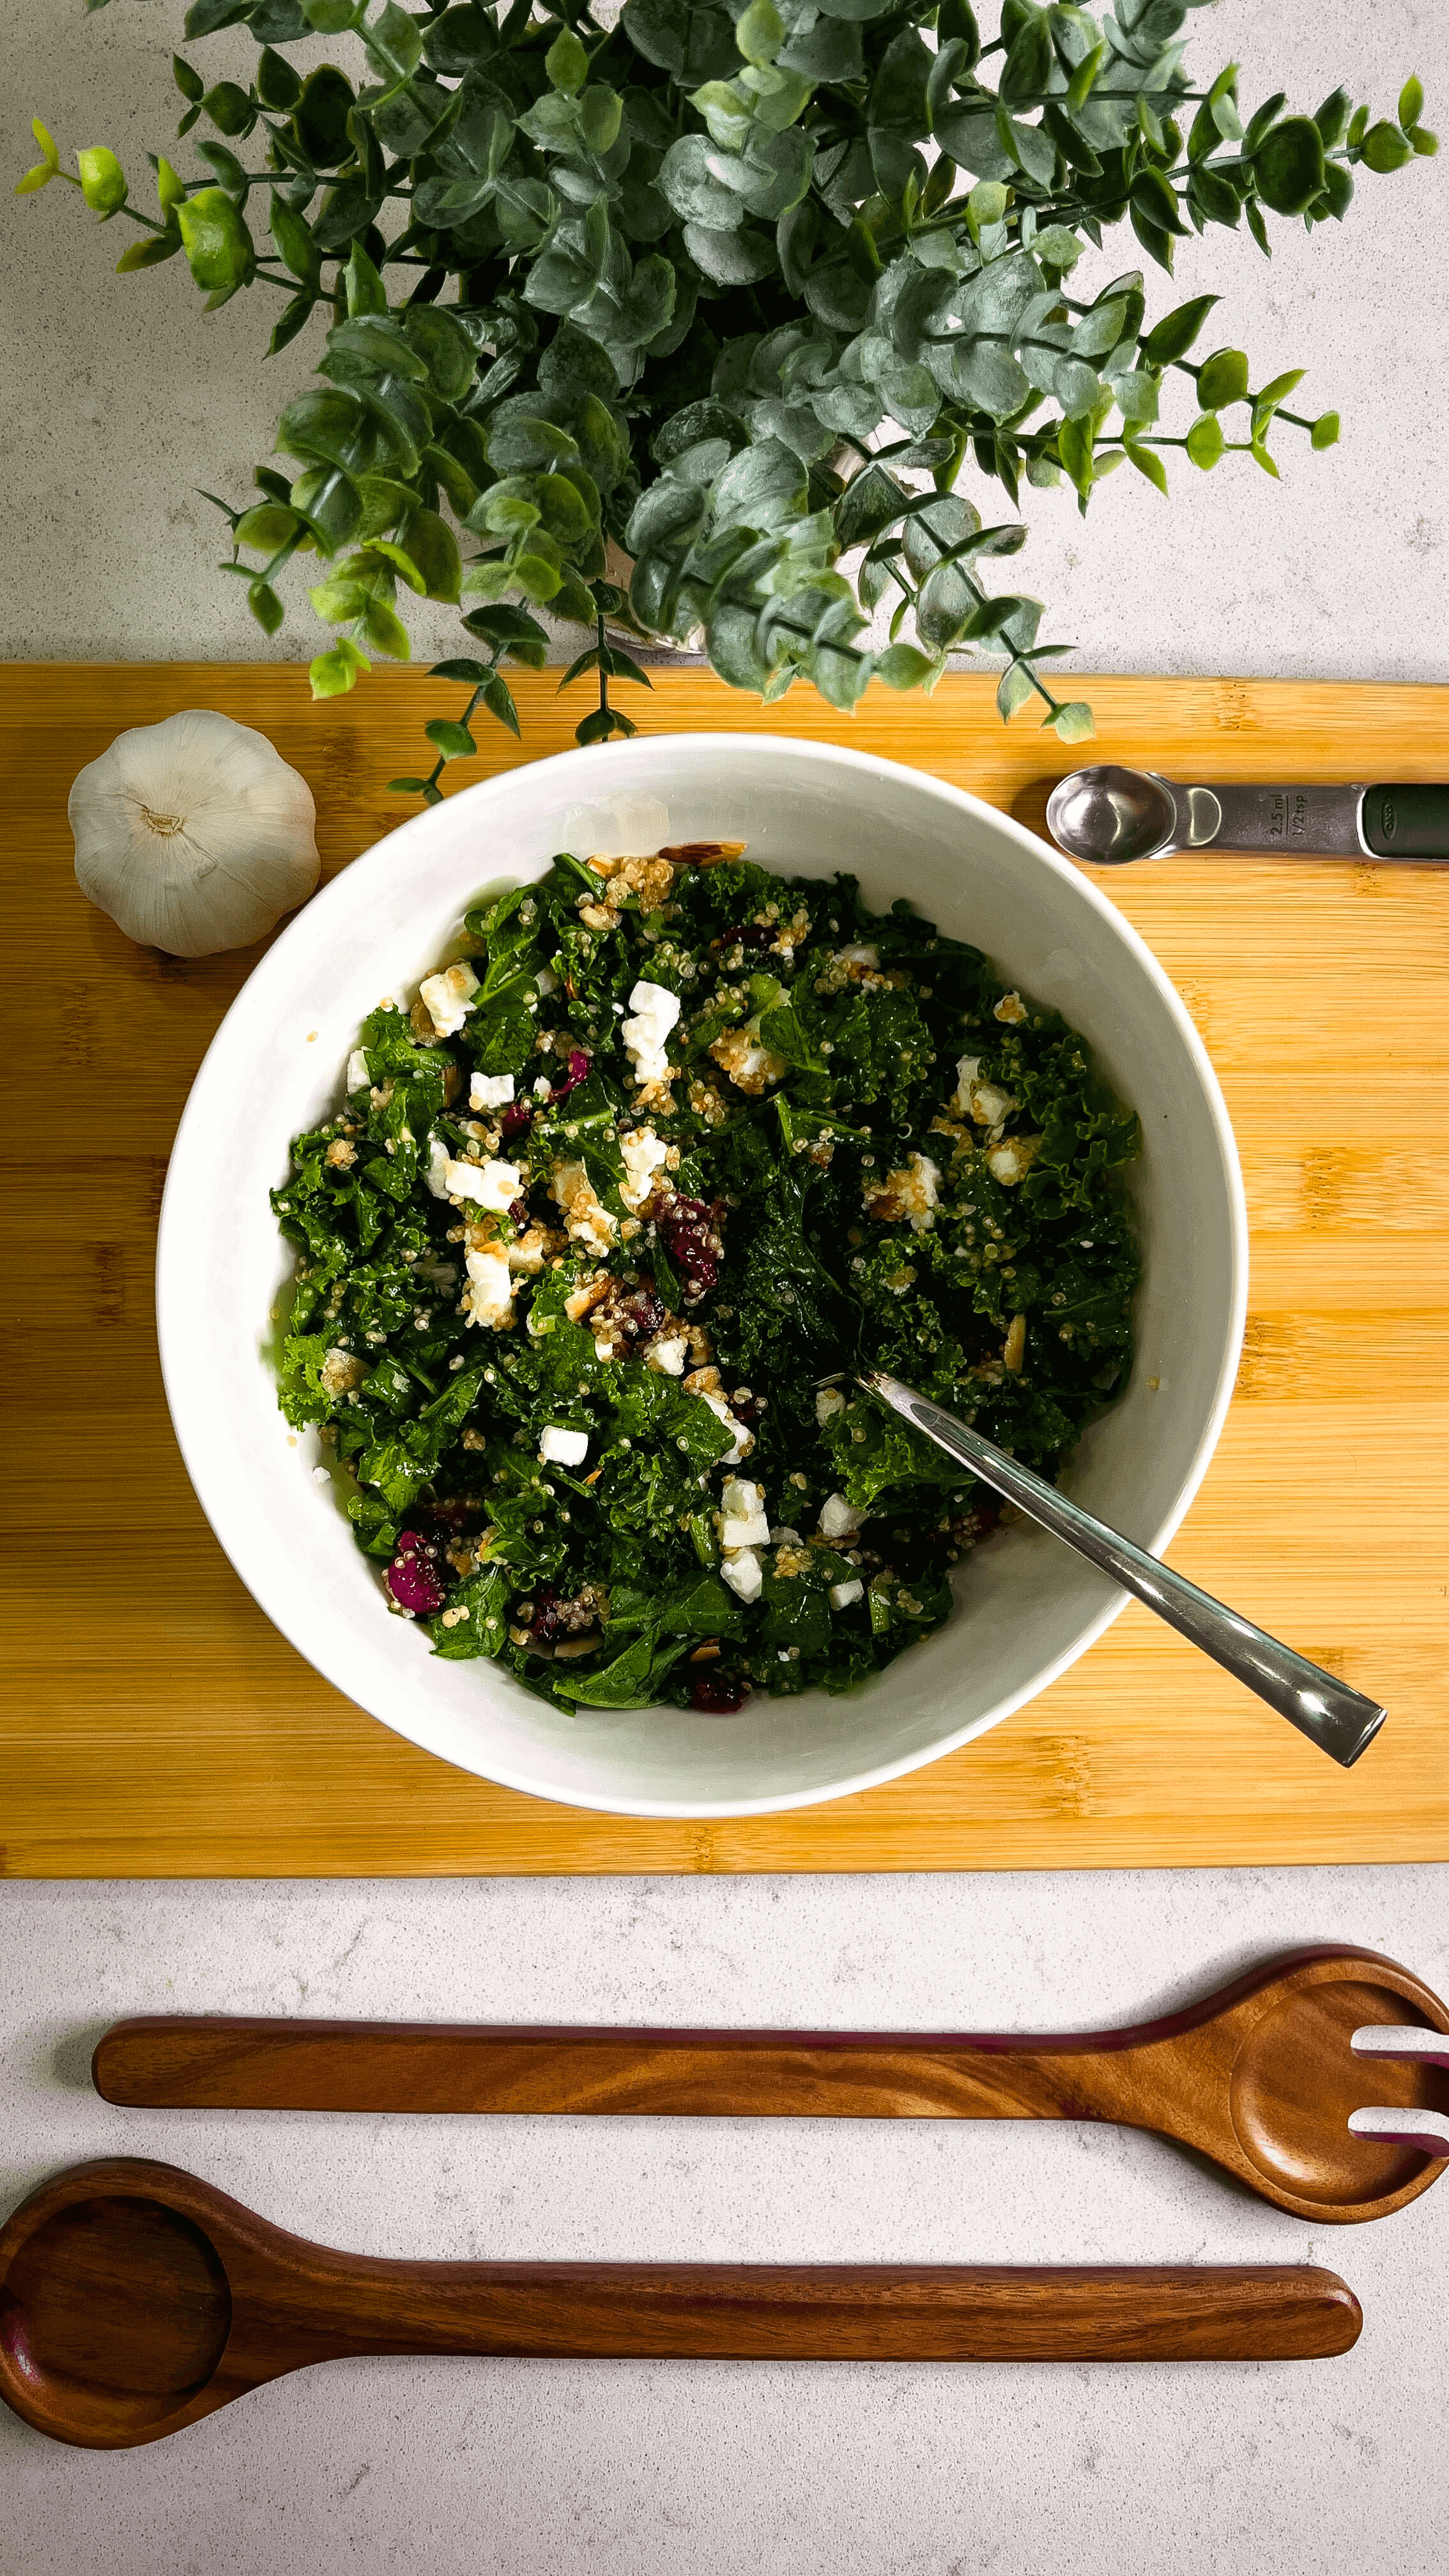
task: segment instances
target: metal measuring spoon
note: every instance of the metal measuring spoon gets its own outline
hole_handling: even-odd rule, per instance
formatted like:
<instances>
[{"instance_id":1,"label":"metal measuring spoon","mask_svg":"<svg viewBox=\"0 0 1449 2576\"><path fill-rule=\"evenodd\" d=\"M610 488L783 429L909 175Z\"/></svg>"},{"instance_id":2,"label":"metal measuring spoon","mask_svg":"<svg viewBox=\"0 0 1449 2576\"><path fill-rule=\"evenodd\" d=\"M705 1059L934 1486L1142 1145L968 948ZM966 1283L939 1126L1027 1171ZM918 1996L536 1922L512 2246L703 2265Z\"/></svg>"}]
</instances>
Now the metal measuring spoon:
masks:
<instances>
[{"instance_id":1,"label":"metal measuring spoon","mask_svg":"<svg viewBox=\"0 0 1449 2576\"><path fill-rule=\"evenodd\" d=\"M1047 802L1047 824L1058 845L1072 857L1097 865L1114 865L1213 847L1240 853L1362 857L1423 863L1449 863L1449 784L1360 786L1181 785L1152 774L1110 764L1082 768L1059 781Z\"/></svg>"},{"instance_id":2,"label":"metal measuring spoon","mask_svg":"<svg viewBox=\"0 0 1449 2576\"><path fill-rule=\"evenodd\" d=\"M1385 1709L1246 1620L1104 1523L975 1430L885 1372L868 1369L856 1381L1031 1518L1093 1563L1249 1688L1344 1768L1356 1761L1384 1723Z\"/></svg>"}]
</instances>

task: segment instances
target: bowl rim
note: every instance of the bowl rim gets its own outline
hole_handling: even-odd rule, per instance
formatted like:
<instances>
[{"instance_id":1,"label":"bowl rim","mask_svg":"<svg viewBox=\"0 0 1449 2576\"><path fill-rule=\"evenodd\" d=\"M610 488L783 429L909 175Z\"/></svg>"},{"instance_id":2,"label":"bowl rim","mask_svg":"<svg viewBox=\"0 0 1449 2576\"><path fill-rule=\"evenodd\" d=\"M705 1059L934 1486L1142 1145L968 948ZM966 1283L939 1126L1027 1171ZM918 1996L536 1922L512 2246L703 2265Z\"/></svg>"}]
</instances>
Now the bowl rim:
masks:
<instances>
[{"instance_id":1,"label":"bowl rim","mask_svg":"<svg viewBox=\"0 0 1449 2576\"><path fill-rule=\"evenodd\" d=\"M1067 1647L1027 1683L922 1750L885 1760L829 1784L747 1799L696 1800L590 1793L586 1802L507 1760L478 1770L443 1740L450 1722L427 1723L422 1713L388 1717L359 1703L331 1667L324 1642L301 1644L248 1551L250 1507L232 1502L218 1451L204 1437L180 1349L169 1286L173 1250L189 1221L182 1202L184 1149L205 1106L207 1080L235 1015L259 985L280 978L293 952L311 946L321 925L356 893L358 870L380 876L395 863L404 844L435 831L438 808L424 808L359 853L309 899L258 961L223 1015L193 1079L173 1138L158 1224L155 1279L156 1330L163 1385L174 1436L203 1515L234 1572L286 1642L353 1706L454 1769L580 1814L608 1814L650 1821L713 1821L802 1810L854 1796L937 1763L1037 1699L1093 1646L1128 1605L1129 1595L1118 1589ZM917 787L971 818L985 821L1071 887L1101 916L1156 990L1195 1073L1217 1142L1229 1206L1229 1314L1217 1387L1175 1501L1145 1545L1161 1555L1191 1508L1215 1450L1235 1385L1246 1321L1249 1251L1247 1210L1239 1156L1224 1097L1209 1055L1181 995L1142 935L1083 870L1005 810L913 764L804 735L763 735L723 728L637 736L638 750L717 755L734 743L783 766L800 753L875 776L901 771ZM525 771L579 772L578 802L601 791L600 760L612 756L611 782L621 785L635 745L570 749L509 767L443 801L502 800Z\"/></svg>"}]
</instances>

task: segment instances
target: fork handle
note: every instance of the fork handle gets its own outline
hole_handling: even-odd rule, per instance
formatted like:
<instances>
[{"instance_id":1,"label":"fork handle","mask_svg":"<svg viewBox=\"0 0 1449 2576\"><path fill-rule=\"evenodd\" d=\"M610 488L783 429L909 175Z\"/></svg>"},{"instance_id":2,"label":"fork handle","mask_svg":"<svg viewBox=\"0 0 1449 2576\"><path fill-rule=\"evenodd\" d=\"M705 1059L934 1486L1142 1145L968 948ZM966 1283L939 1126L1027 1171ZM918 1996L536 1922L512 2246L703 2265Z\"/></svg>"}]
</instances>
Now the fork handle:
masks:
<instances>
[{"instance_id":1,"label":"fork handle","mask_svg":"<svg viewBox=\"0 0 1449 2576\"><path fill-rule=\"evenodd\" d=\"M857 1381L1018 1508L1095 1565L1216 1662L1343 1767L1352 1766L1376 1735L1388 1714L1383 1707L1215 1599L1147 1551L1117 1532L966 1424L883 1371L869 1371Z\"/></svg>"},{"instance_id":2,"label":"fork handle","mask_svg":"<svg viewBox=\"0 0 1449 2576\"><path fill-rule=\"evenodd\" d=\"M373 2023L233 2017L156 2016L121 2022L105 2033L95 2052L92 2077L102 2097L130 2108L289 2109L327 2112L826 2117L1081 2118L1154 2126L1160 2113L1162 2047L1134 2045L1130 2032L1041 2037Z\"/></svg>"}]
</instances>

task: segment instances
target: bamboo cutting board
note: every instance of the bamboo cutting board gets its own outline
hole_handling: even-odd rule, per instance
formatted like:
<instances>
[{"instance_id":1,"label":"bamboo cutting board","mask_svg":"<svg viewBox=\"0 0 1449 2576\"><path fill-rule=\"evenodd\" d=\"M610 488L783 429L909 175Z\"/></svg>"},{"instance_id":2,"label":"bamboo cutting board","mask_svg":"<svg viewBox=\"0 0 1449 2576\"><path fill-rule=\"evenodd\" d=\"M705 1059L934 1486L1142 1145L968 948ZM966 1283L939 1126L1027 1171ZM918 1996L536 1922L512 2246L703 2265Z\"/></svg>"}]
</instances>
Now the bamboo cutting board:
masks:
<instances>
[{"instance_id":1,"label":"bamboo cutting board","mask_svg":"<svg viewBox=\"0 0 1449 2576\"><path fill-rule=\"evenodd\" d=\"M1103 875L1104 885L1175 978L1214 1057L1241 1147L1253 1234L1250 1315L1239 1387L1215 1462L1171 1554L1184 1572L1388 1704L1392 1719L1357 1769L1345 1775L1135 1604L1071 1674L987 1737L931 1768L830 1808L724 1823L635 1822L547 1806L451 1769L389 1733L326 1686L265 1621L223 1559L193 1499L169 1430L153 1342L153 1234L170 1143L195 1067L258 951L187 964L134 948L77 893L64 805L71 777L120 729L201 704L261 727L313 785L329 875L411 810L383 782L417 763L419 725L451 696L420 673L381 672L346 701L314 707L299 666L29 666L0 671L6 809L9 1071L4 1120L4 1355L16 1438L3 1487L10 1603L0 1761L0 1875L134 1876L841 1870L1449 1859L1449 984L1449 871L1303 862L1176 860ZM1449 774L1449 688L1105 679L1080 683L1098 713L1096 755L1187 777L1417 780ZM873 692L854 722L803 693L767 713L697 670L668 670L628 702L645 729L765 729L849 742L968 786L1040 829L1050 779L1081 759L1028 727L998 725L989 679L948 678L930 703ZM547 674L521 677L522 748L496 728L453 784L568 746L578 709Z\"/></svg>"}]
</instances>

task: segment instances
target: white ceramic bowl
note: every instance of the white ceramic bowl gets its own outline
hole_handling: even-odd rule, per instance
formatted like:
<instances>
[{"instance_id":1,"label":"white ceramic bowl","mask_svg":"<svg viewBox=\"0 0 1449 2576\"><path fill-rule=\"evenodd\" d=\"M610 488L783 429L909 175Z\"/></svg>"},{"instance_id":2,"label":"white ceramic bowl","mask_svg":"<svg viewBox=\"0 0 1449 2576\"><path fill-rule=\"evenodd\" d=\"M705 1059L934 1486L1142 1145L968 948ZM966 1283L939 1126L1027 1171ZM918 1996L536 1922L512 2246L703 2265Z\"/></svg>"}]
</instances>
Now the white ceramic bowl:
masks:
<instances>
[{"instance_id":1,"label":"white ceramic bowl","mask_svg":"<svg viewBox=\"0 0 1449 2576\"><path fill-rule=\"evenodd\" d=\"M575 808L626 793L665 801L671 840L733 836L782 872L855 871L874 908L906 894L945 931L981 945L1013 985L1060 1010L1088 1039L1119 1096L1139 1110L1144 1146L1130 1177L1144 1255L1136 1360L1126 1393L1078 1444L1063 1488L1148 1548L1163 1548L1195 1493L1220 1429L1239 1357L1246 1287L1246 1217L1234 1143L1217 1081L1184 1007L1142 940L1077 869L995 809L904 766L807 741L716 734L653 738L564 754L480 784L409 820L319 893L279 938L235 1001L198 1074L173 1151L160 1228L157 1325L176 1435L199 1498L228 1557L273 1622L336 1687L390 1727L459 1767L556 1802L634 1815L711 1817L782 1810L853 1793L921 1766L984 1732L1060 1676L1108 1626L1125 1597L1047 1534L1017 1528L991 1538L959 1571L954 1620L852 1696L753 1697L730 1719L663 1710L553 1712L488 1662L435 1660L415 1627L386 1614L375 1567L357 1550L310 1433L289 1444L265 1347L270 1308L291 1265L266 1197L287 1171L288 1140L340 1100L344 1062L362 1017L430 969L479 888L539 874L582 828Z\"/></svg>"}]
</instances>

